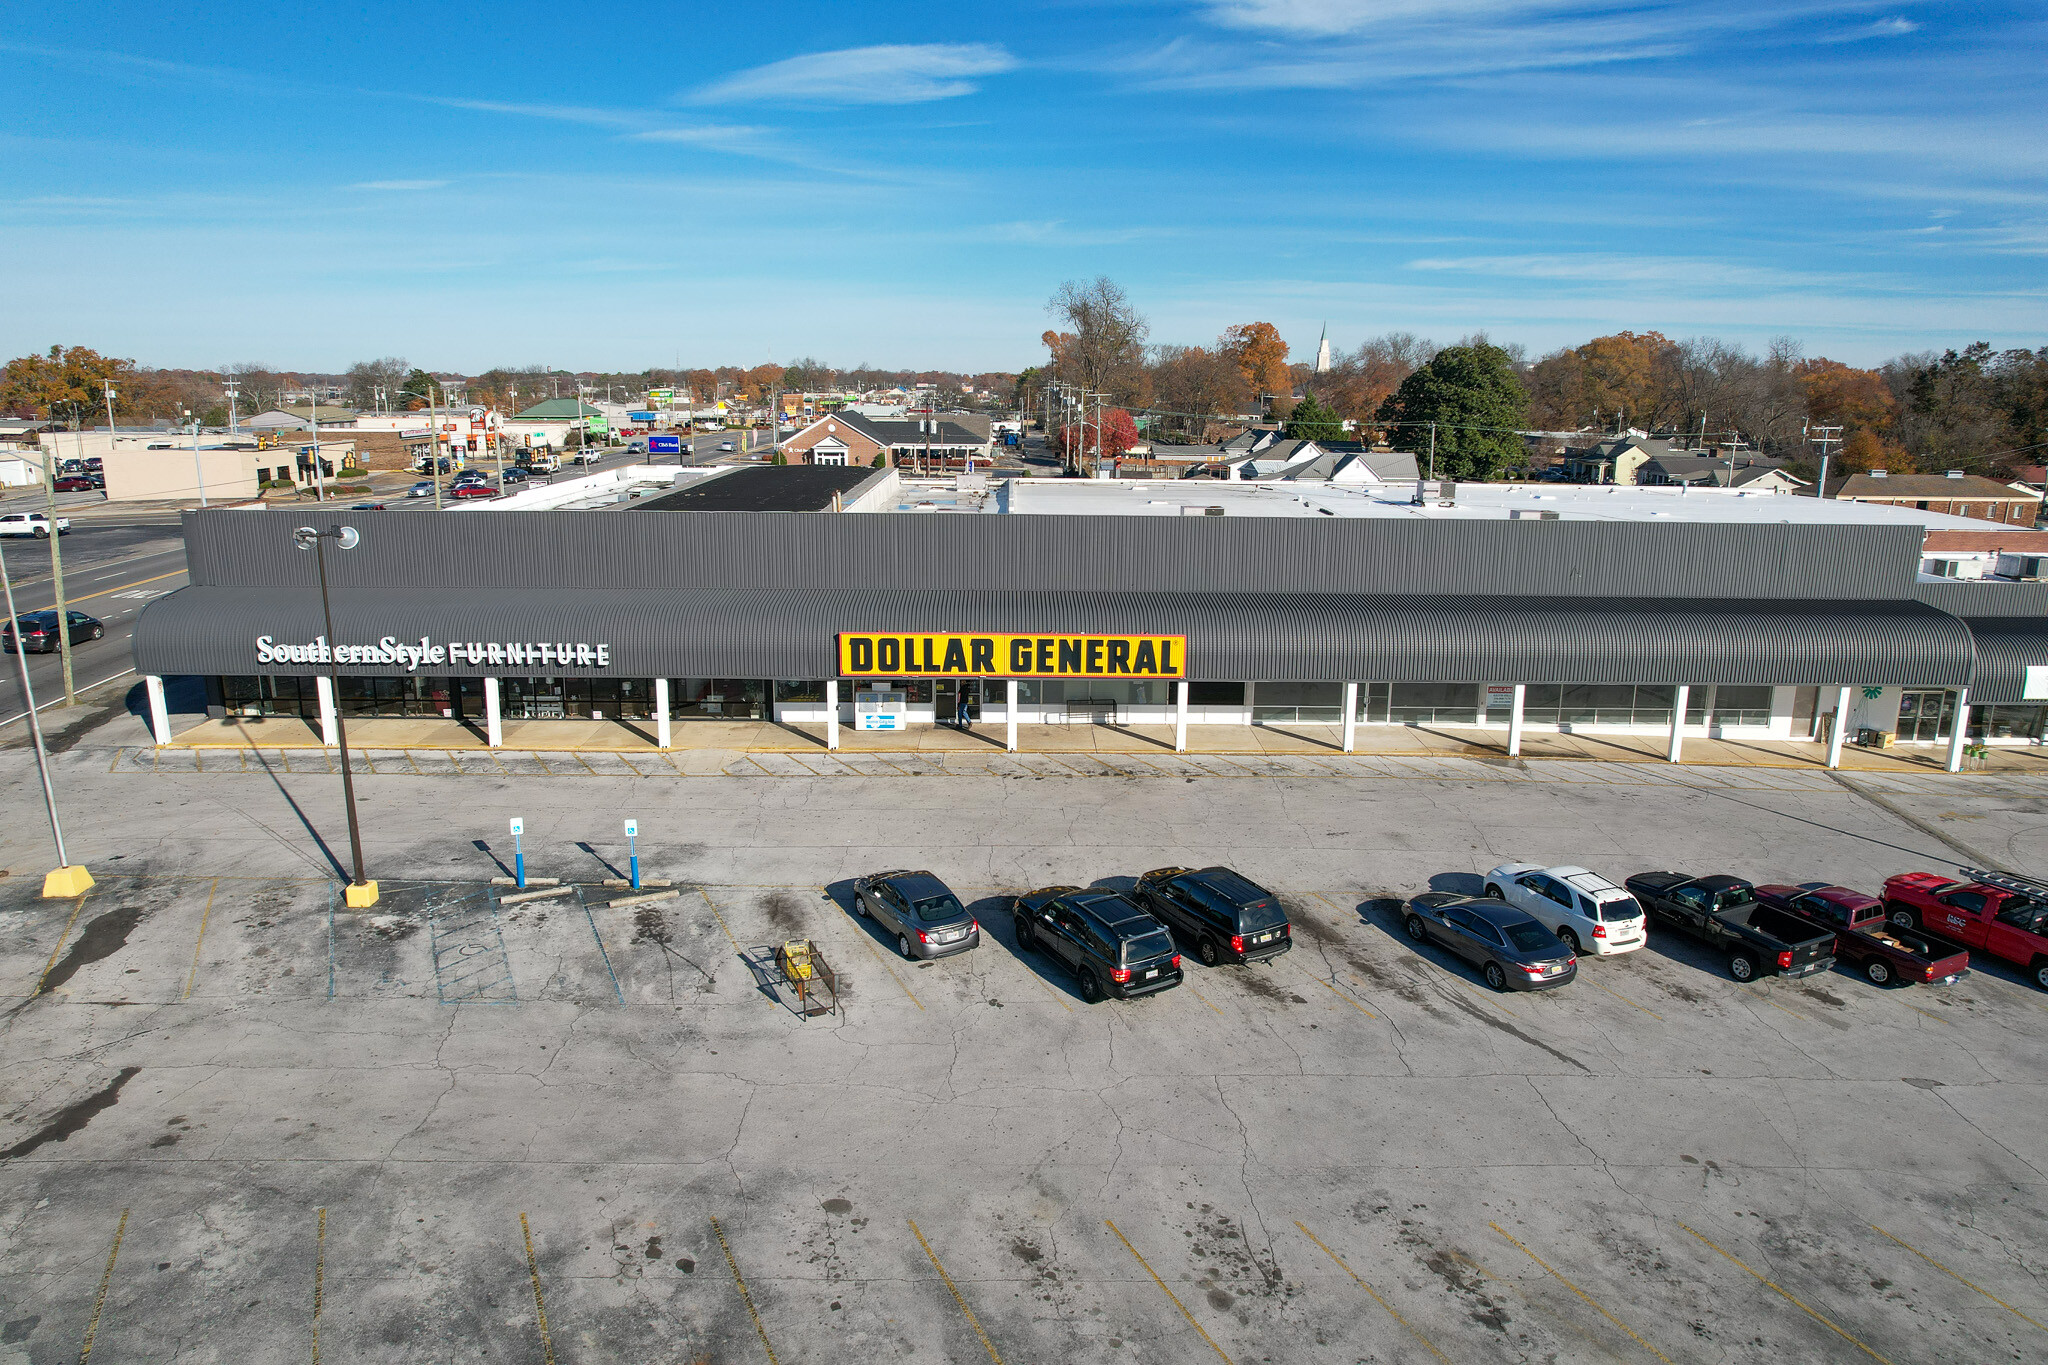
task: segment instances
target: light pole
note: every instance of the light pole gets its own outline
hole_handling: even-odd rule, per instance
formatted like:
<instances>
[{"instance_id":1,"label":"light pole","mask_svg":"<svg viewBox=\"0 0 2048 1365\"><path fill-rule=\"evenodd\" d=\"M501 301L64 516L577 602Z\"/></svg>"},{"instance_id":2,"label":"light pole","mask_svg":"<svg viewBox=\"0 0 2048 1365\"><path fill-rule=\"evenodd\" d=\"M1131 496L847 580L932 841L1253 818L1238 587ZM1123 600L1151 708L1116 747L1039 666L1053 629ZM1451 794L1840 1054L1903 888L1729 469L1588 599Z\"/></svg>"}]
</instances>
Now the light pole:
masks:
<instances>
[{"instance_id":1,"label":"light pole","mask_svg":"<svg viewBox=\"0 0 2048 1365\"><path fill-rule=\"evenodd\" d=\"M8 629L14 638L23 699L48 815L59 862L59 867L46 875L43 893L45 898L79 897L94 884L86 867L69 865L49 771L43 736L34 698L10 577L5 566L4 552L0 552L0 589L4 589ZM64 630L64 621L60 615L59 629Z\"/></svg>"},{"instance_id":2,"label":"light pole","mask_svg":"<svg viewBox=\"0 0 2048 1365\"><path fill-rule=\"evenodd\" d=\"M301 526L292 533L295 547L314 550L325 628L323 647L334 711L354 878L345 893L345 902L350 909L365 909L378 903L378 883L366 878L353 788L343 709L341 705L335 656L336 645L324 558L324 541L333 540L341 550L353 549L359 542L359 534L354 527L331 526L325 530Z\"/></svg>"},{"instance_id":3,"label":"light pole","mask_svg":"<svg viewBox=\"0 0 2048 1365\"><path fill-rule=\"evenodd\" d=\"M189 409L184 411L184 416L191 422L192 445L197 487L202 509L208 506L204 486L199 443L200 426L196 415Z\"/></svg>"}]
</instances>

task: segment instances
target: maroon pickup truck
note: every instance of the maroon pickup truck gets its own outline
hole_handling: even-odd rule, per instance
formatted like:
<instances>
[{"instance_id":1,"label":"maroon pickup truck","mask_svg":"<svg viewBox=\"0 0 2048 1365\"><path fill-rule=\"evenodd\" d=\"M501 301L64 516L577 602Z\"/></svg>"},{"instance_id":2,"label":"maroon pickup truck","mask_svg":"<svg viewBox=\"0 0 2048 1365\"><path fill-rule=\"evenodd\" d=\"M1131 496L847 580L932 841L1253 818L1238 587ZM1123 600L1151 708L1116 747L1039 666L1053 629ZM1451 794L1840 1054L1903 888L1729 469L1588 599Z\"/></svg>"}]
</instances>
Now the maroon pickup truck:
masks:
<instances>
[{"instance_id":1,"label":"maroon pickup truck","mask_svg":"<svg viewBox=\"0 0 2048 1365\"><path fill-rule=\"evenodd\" d=\"M1891 925L1908 932L1921 931L2017 965L2043 989L2048 989L2048 882L1993 871L1965 868L1966 882L1930 873L1905 873L1887 879L1882 890Z\"/></svg>"},{"instance_id":2,"label":"maroon pickup truck","mask_svg":"<svg viewBox=\"0 0 2048 1365\"><path fill-rule=\"evenodd\" d=\"M1841 886L1816 882L1794 886L1760 885L1754 889L1758 900L1836 934L1836 959L1861 970L1872 983L1883 986L1898 982L1952 982L1967 970L1969 953L1889 925L1884 902Z\"/></svg>"}]
</instances>

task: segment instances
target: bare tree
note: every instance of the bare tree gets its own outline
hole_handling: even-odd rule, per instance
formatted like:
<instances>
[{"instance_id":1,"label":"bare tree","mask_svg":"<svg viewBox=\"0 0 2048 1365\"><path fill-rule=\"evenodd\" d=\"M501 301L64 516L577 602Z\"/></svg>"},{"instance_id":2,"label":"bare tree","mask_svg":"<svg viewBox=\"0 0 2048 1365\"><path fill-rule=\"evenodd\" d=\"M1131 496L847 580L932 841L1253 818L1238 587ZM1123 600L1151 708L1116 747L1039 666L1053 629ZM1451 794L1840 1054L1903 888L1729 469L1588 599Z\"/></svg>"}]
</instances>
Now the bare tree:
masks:
<instances>
[{"instance_id":1,"label":"bare tree","mask_svg":"<svg viewBox=\"0 0 2048 1365\"><path fill-rule=\"evenodd\" d=\"M1150 382L1144 363L1149 324L1122 288L1105 276L1085 285L1074 280L1063 283L1048 302L1047 310L1072 330L1048 334L1047 343L1059 378L1109 396L1109 401L1122 405L1142 405Z\"/></svg>"},{"instance_id":2,"label":"bare tree","mask_svg":"<svg viewBox=\"0 0 2048 1365\"><path fill-rule=\"evenodd\" d=\"M394 398L412 370L410 363L401 357L388 356L380 359L359 362L351 366L343 377L346 401L353 407L364 409L375 408L381 389L388 398Z\"/></svg>"}]
</instances>

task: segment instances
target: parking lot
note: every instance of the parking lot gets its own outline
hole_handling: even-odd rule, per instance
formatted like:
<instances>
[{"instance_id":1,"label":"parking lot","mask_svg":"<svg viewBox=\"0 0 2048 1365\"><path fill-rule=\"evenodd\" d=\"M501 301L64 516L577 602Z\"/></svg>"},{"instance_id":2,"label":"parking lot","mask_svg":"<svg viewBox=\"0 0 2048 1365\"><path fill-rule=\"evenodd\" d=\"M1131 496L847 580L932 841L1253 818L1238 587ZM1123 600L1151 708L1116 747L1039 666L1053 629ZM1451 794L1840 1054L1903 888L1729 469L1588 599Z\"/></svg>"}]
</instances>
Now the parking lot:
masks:
<instances>
[{"instance_id":1,"label":"parking lot","mask_svg":"<svg viewBox=\"0 0 2048 1365\"><path fill-rule=\"evenodd\" d=\"M37 900L33 784L10 791L0 911L6 1109L0 1127L0 1361L191 1359L1367 1361L2031 1360L2045 1354L2043 996L2005 965L1983 962L1954 986L1880 990L1847 973L1738 986L1709 951L1667 933L1547 994L1493 994L1466 965L1400 934L1398 898L1425 889L1477 890L1477 873L1509 857L1584 864L1617 878L1653 866L1873 887L1892 871L1952 867L1965 847L2042 875L2048 791L1981 778L1874 802L1841 785L1786 790L1531 779L946 775L360 779L365 839L385 897L366 915L343 910L324 850L347 847L329 774L142 771L86 744L58 760L97 888L80 902ZM1187 966L1184 986L1149 999L1088 1006L1049 958L1016 952L1005 895L1050 881L1118 886L1150 866L1228 862L1280 892L1297 930L1292 952L1259 968ZM972 954L916 965L849 909L848 878L885 867L929 867L952 883L986 931ZM812 938L841 979L841 1012L804 1019L749 966L789 938ZM649 876L674 881L674 897L619 906L629 814ZM566 881L562 895L504 904L515 813L530 873Z\"/></svg>"}]
</instances>

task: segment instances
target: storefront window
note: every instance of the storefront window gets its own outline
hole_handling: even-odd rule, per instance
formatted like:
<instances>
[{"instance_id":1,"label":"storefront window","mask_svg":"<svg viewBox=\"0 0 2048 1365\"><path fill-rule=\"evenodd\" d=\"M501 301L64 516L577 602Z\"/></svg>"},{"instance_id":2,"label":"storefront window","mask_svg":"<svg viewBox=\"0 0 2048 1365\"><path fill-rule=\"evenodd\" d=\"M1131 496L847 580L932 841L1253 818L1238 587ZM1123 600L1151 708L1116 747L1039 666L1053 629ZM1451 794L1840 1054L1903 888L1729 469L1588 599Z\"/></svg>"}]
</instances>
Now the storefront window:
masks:
<instances>
[{"instance_id":1,"label":"storefront window","mask_svg":"<svg viewBox=\"0 0 2048 1365\"><path fill-rule=\"evenodd\" d=\"M343 717L425 717L448 718L455 715L452 680L444 677L343 677L338 680L337 706Z\"/></svg>"},{"instance_id":2,"label":"storefront window","mask_svg":"<svg viewBox=\"0 0 2048 1365\"><path fill-rule=\"evenodd\" d=\"M824 702L824 681L800 681L780 680L775 683L775 700L779 703L801 702L818 703Z\"/></svg>"},{"instance_id":3,"label":"storefront window","mask_svg":"<svg viewBox=\"0 0 2048 1365\"><path fill-rule=\"evenodd\" d=\"M651 679L571 678L526 678L501 678L501 715L506 719L651 720L654 714L653 688Z\"/></svg>"},{"instance_id":4,"label":"storefront window","mask_svg":"<svg viewBox=\"0 0 2048 1365\"><path fill-rule=\"evenodd\" d=\"M316 679L309 677L234 676L222 678L223 703L226 715L246 717L277 716L299 716L317 719L320 713Z\"/></svg>"},{"instance_id":5,"label":"storefront window","mask_svg":"<svg viewBox=\"0 0 2048 1365\"><path fill-rule=\"evenodd\" d=\"M2048 741L2048 705L1990 705L1972 709L1967 734L1974 739Z\"/></svg>"},{"instance_id":6,"label":"storefront window","mask_svg":"<svg viewBox=\"0 0 2048 1365\"><path fill-rule=\"evenodd\" d=\"M1112 702L1120 706L1164 706L1173 704L1173 684L1169 682L1095 679L1026 679L1019 681L1019 703L1025 705L1055 709L1071 703L1096 702Z\"/></svg>"},{"instance_id":7,"label":"storefront window","mask_svg":"<svg viewBox=\"0 0 2048 1365\"><path fill-rule=\"evenodd\" d=\"M1650 725L1670 726L1676 687L1664 684L1650 685L1565 683L1528 685L1523 716L1527 722L1539 724Z\"/></svg>"},{"instance_id":8,"label":"storefront window","mask_svg":"<svg viewBox=\"0 0 2048 1365\"><path fill-rule=\"evenodd\" d=\"M1369 683L1361 686L1359 693L1359 719L1369 722L1414 725L1437 724L1478 724L1484 704L1483 685L1475 683ZM1258 701L1264 701L1266 685L1262 684L1257 695ZM1533 686L1529 689L1532 697L1536 690Z\"/></svg>"},{"instance_id":9,"label":"storefront window","mask_svg":"<svg viewBox=\"0 0 2048 1365\"><path fill-rule=\"evenodd\" d=\"M760 679L675 679L670 681L670 708L672 716L679 719L763 719L766 686Z\"/></svg>"},{"instance_id":10,"label":"storefront window","mask_svg":"<svg viewBox=\"0 0 2048 1365\"><path fill-rule=\"evenodd\" d=\"M1191 707L1234 707L1244 705L1244 682L1190 681L1189 686L1189 703Z\"/></svg>"},{"instance_id":11,"label":"storefront window","mask_svg":"<svg viewBox=\"0 0 2048 1365\"><path fill-rule=\"evenodd\" d=\"M1713 722L1718 726L1767 727L1771 722L1773 689L1769 686L1734 686L1722 685L1715 689L1713 703ZM1703 689L1695 688L1695 695Z\"/></svg>"},{"instance_id":12,"label":"storefront window","mask_svg":"<svg viewBox=\"0 0 2048 1365\"><path fill-rule=\"evenodd\" d=\"M1256 685L1251 716L1255 723L1336 723L1342 720L1343 684L1339 682L1289 682L1263 681Z\"/></svg>"},{"instance_id":13,"label":"storefront window","mask_svg":"<svg viewBox=\"0 0 2048 1365\"><path fill-rule=\"evenodd\" d=\"M929 705L933 703L933 683L928 679L890 680L868 678L840 680L840 698L842 702L850 702L856 689L879 688L900 690L906 693L906 705Z\"/></svg>"}]
</instances>

